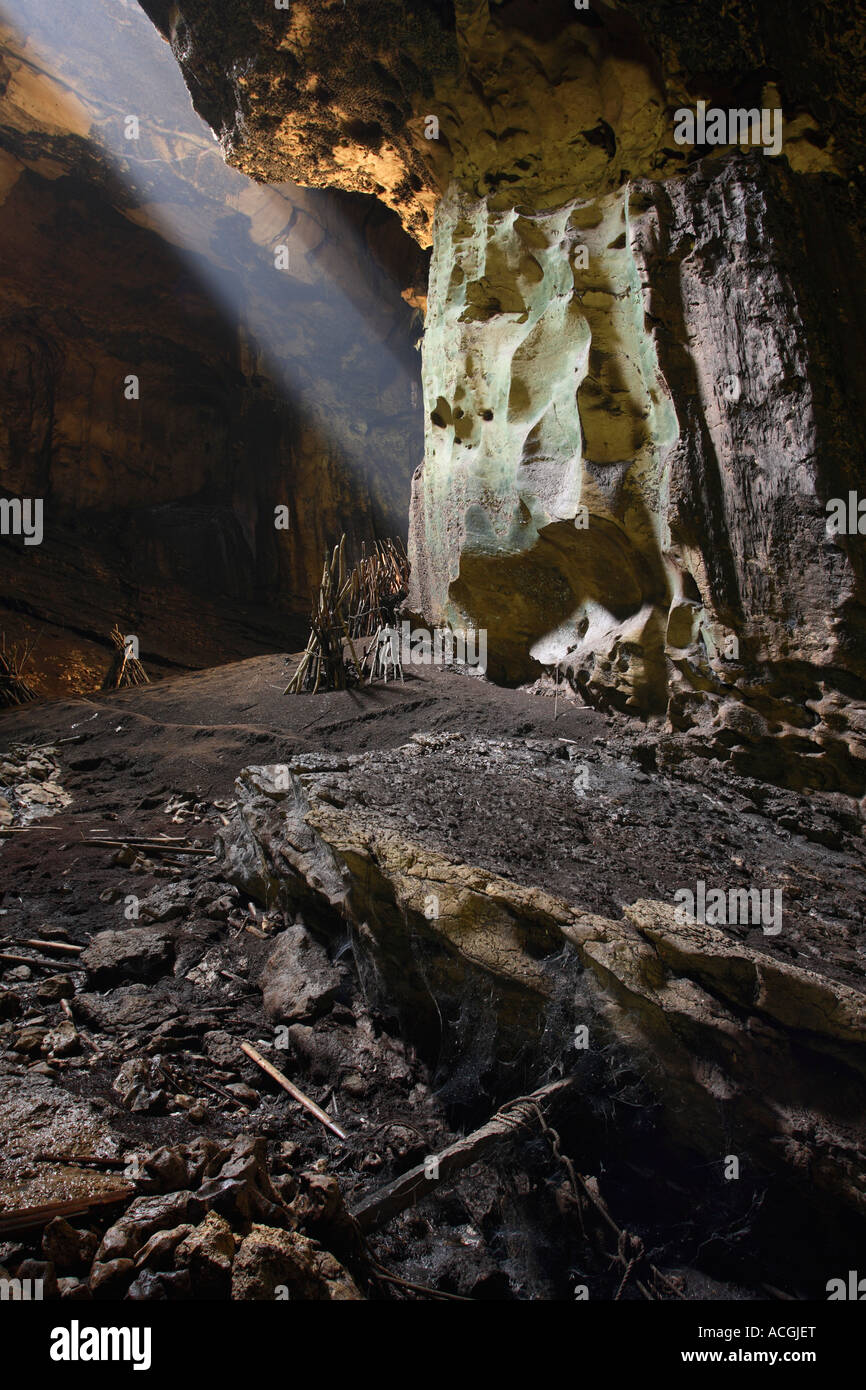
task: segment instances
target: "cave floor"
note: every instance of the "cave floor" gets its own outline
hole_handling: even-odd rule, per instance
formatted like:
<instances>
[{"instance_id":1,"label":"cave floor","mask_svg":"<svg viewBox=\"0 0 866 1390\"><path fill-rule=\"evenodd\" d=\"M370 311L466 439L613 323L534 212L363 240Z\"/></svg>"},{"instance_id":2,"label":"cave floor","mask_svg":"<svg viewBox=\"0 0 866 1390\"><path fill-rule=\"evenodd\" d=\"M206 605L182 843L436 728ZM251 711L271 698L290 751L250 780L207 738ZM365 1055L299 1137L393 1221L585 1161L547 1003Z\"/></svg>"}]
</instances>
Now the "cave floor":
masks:
<instances>
[{"instance_id":1,"label":"cave floor","mask_svg":"<svg viewBox=\"0 0 866 1390\"><path fill-rule=\"evenodd\" d=\"M3 859L19 893L40 898L46 916L60 908L58 876L71 880L87 900L90 931L116 925L116 908L97 901L117 873L93 851L83 858L69 833L136 834L180 833L163 809L173 797L203 808L181 818L189 834L206 836L221 825L212 802L232 800L235 776L248 764L286 763L310 752L365 757L352 776L362 805L410 829L415 838L527 886L547 889L588 912L619 916L622 906L643 897L672 899L677 889L696 885L782 889L783 915L778 938L757 928L736 928L750 944L862 988L866 973L866 854L855 803L836 794L805 795L736 775L720 764L685 752L673 773L654 772L657 729L580 704L498 687L484 680L434 668L415 668L399 681L346 692L283 696L292 665L287 657L267 656L169 679L141 688L25 707L0 714L0 745L76 739L57 749L71 806L40 823L39 831L4 845ZM438 743L419 769L386 756L415 735L457 732L454 742Z\"/></svg>"},{"instance_id":2,"label":"cave floor","mask_svg":"<svg viewBox=\"0 0 866 1390\"><path fill-rule=\"evenodd\" d=\"M83 846L92 837L182 835L208 849L230 820L238 772L247 765L295 764L314 753L319 770L338 772L340 791L385 823L459 861L558 896L584 912L614 917L639 898L665 899L695 883L783 888L783 930L777 937L734 926L752 946L864 990L864 845L852 803L830 795L809 796L748 780L684 751L673 773L654 770L658 731L565 700L500 688L474 677L426 668L363 691L285 697L291 661L270 655L167 680L148 687L24 707L0 717L0 760L49 743L70 805L1 841L3 950L27 956L36 938L85 948L98 933L142 925L122 920L126 894L147 902L146 931L171 935L174 959L149 975L127 971L122 959L82 978L70 954L58 959L57 976L72 975L80 987L50 989L51 973L5 962L0 1048L6 1128L14 1138L0 1167L0 1213L107 1182L73 1160L84 1152L125 1157L206 1137L223 1143L254 1132L268 1137L276 1179L316 1163L337 1174L350 1200L439 1148L465 1126L438 1101L432 1069L368 1007L356 983L314 1029L346 1085L335 1088L301 1046L291 1076L350 1131L335 1160L332 1138L237 1053L237 1041L268 1038L258 978L282 922L247 903L205 856L174 863L109 847ZM550 1251L562 1201L551 1186L550 1161L536 1146L501 1171L481 1163L438 1202L397 1219L375 1249L400 1276L466 1297L569 1298L570 1281L591 1269ZM748 1279L737 1260L693 1267L687 1258L696 1241L669 1236L688 1229L690 1198L683 1187L684 1210L643 1212L643 1234L688 1297L753 1297L784 1276L770 1264ZM0 1266L39 1253L27 1237L0 1242ZM619 1278L602 1259L594 1275L615 1293ZM118 1070L145 1059L122 1097ZM55 1041L71 1018L79 1036ZM392 756L411 740L418 756ZM654 1190L650 1163L641 1180ZM378 1284L374 1297L400 1286ZM44 1110L51 1121L28 1122Z\"/></svg>"}]
</instances>

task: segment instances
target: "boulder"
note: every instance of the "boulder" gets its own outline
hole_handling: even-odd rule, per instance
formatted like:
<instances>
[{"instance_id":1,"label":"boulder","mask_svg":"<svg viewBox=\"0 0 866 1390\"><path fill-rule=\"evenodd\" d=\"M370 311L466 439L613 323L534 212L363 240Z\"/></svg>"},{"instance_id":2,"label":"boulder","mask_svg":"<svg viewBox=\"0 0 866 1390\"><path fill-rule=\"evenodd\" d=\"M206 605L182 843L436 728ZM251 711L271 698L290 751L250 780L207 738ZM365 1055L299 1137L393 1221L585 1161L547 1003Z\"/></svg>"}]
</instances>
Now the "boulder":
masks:
<instances>
[{"instance_id":1,"label":"boulder","mask_svg":"<svg viewBox=\"0 0 866 1390\"><path fill-rule=\"evenodd\" d=\"M36 995L40 1002L49 1003L58 1001L62 999L70 999L74 997L75 991L74 983L70 976L61 974L50 976L40 982L36 990Z\"/></svg>"},{"instance_id":2,"label":"boulder","mask_svg":"<svg viewBox=\"0 0 866 1390\"><path fill-rule=\"evenodd\" d=\"M187 1235L175 1250L175 1268L189 1270L196 1297L226 1297L230 1288L232 1264L235 1253L235 1238L227 1221L214 1211L210 1211L202 1223Z\"/></svg>"},{"instance_id":3,"label":"boulder","mask_svg":"<svg viewBox=\"0 0 866 1390\"><path fill-rule=\"evenodd\" d=\"M231 1295L234 1300L263 1300L284 1299L310 1301L359 1301L364 1297L347 1271L333 1256L304 1235L256 1224L241 1244L233 1265Z\"/></svg>"},{"instance_id":4,"label":"boulder","mask_svg":"<svg viewBox=\"0 0 866 1390\"><path fill-rule=\"evenodd\" d=\"M78 1271L89 1268L93 1260L98 1244L98 1238L93 1232L79 1230L62 1217L56 1217L46 1226L42 1240L42 1250L45 1257L53 1263L56 1269L64 1271Z\"/></svg>"},{"instance_id":5,"label":"boulder","mask_svg":"<svg viewBox=\"0 0 866 1390\"><path fill-rule=\"evenodd\" d=\"M173 1229L156 1231L145 1243L138 1252L135 1259L136 1269L169 1269L172 1265L175 1250L195 1228L189 1224L183 1224Z\"/></svg>"},{"instance_id":6,"label":"boulder","mask_svg":"<svg viewBox=\"0 0 866 1390\"><path fill-rule=\"evenodd\" d=\"M116 1258L103 1263L97 1261L92 1267L88 1281L88 1287L92 1297L96 1299L115 1299L123 1297L132 1279L134 1268L132 1260L125 1258Z\"/></svg>"},{"instance_id":7,"label":"boulder","mask_svg":"<svg viewBox=\"0 0 866 1390\"><path fill-rule=\"evenodd\" d=\"M203 1206L197 1196L189 1191L135 1198L124 1214L105 1234L95 1256L98 1262L108 1262L119 1259L133 1259L154 1232L197 1220L203 1213Z\"/></svg>"},{"instance_id":8,"label":"boulder","mask_svg":"<svg viewBox=\"0 0 866 1390\"><path fill-rule=\"evenodd\" d=\"M124 930L103 932L94 937L90 945L80 958L87 970L88 982L98 989L106 989L126 981L152 982L171 968L175 954L173 933L166 929L154 927L140 927Z\"/></svg>"},{"instance_id":9,"label":"boulder","mask_svg":"<svg viewBox=\"0 0 866 1390\"><path fill-rule=\"evenodd\" d=\"M186 1299L193 1297L192 1281L188 1270L172 1272L156 1272L146 1269L140 1272L127 1291L126 1299L130 1301L155 1301Z\"/></svg>"},{"instance_id":10,"label":"boulder","mask_svg":"<svg viewBox=\"0 0 866 1390\"><path fill-rule=\"evenodd\" d=\"M270 1020L287 1022L313 1019L324 1013L335 999L343 982L343 972L331 964L325 952L313 939L302 924L296 923L281 934L267 961L260 980L265 1012Z\"/></svg>"},{"instance_id":11,"label":"boulder","mask_svg":"<svg viewBox=\"0 0 866 1390\"><path fill-rule=\"evenodd\" d=\"M122 1065L112 1084L112 1088L118 1096L124 1107L134 1113L147 1113L160 1110L164 1105L167 1097L162 1085L162 1075L155 1060L150 1062L142 1058L132 1058Z\"/></svg>"}]
</instances>

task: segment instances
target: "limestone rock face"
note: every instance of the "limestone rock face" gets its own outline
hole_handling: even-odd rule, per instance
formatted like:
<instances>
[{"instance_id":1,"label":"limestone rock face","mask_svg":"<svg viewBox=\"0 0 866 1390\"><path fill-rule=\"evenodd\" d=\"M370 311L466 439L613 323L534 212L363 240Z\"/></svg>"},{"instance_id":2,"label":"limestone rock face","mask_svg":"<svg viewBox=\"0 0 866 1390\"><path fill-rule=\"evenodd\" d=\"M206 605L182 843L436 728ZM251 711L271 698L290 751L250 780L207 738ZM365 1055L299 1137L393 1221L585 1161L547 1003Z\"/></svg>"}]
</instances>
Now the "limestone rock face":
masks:
<instances>
[{"instance_id":1,"label":"limestone rock face","mask_svg":"<svg viewBox=\"0 0 866 1390\"><path fill-rule=\"evenodd\" d=\"M695 167L683 181L637 187L633 245L644 289L646 323L668 391L675 402L679 429L660 476L662 547L672 590L665 634L670 722L733 752L737 765L746 767L745 748L771 733L779 751L776 773L786 759L793 777L861 794L864 783L866 575L857 536L827 534L827 503L864 485L856 422L866 415L859 311L863 255L846 196L828 180L806 180L786 166L753 155Z\"/></svg>"},{"instance_id":2,"label":"limestone rock face","mask_svg":"<svg viewBox=\"0 0 866 1390\"><path fill-rule=\"evenodd\" d=\"M612 191L633 176L673 171L686 163L687 153L672 143L673 110L693 100L696 75L716 73L714 96L738 106L760 105L768 71L784 85L785 145L798 167L814 170L857 165L864 102L862 77L866 41L856 0L818 0L792 25L782 8L768 15L763 0L750 0L722 11L710 0L684 6L677 0L614 0L577 10L572 0L534 5L528 0L422 0L410 7L401 0L364 0L351 7L310 0L262 6L255 0L139 0L175 52L197 109L217 134L228 161L266 183L289 176L301 183L371 192L395 208L419 241L429 244L436 199L454 177L466 193L495 199L497 211L525 203L528 210L558 207L575 195Z\"/></svg>"},{"instance_id":3,"label":"limestone rock face","mask_svg":"<svg viewBox=\"0 0 866 1390\"><path fill-rule=\"evenodd\" d=\"M279 6L251 0L189 0L180 6L167 0L145 0L142 6L169 40L188 81L196 107L218 135L228 162L256 179L271 183L290 177L301 184L375 194L399 213L406 227L427 244L437 190L435 180L425 158L424 115L431 102L434 76L456 64L456 42L449 0L429 0L411 5L371 2L342 6L323 0L296 0Z\"/></svg>"},{"instance_id":4,"label":"limestone rock face","mask_svg":"<svg viewBox=\"0 0 866 1390\"><path fill-rule=\"evenodd\" d=\"M425 400L430 420L427 455L412 498L413 588L409 603L438 622L488 628L488 668L495 677L527 676L539 663L579 666L603 646L622 650L617 677L633 706L645 704L664 689L663 635L668 584L660 545L659 486L664 458L677 434L676 417L644 326L635 261L629 246L626 198L620 193L538 214L491 213L484 200L469 201L455 192L440 205L425 343Z\"/></svg>"},{"instance_id":5,"label":"limestone rock face","mask_svg":"<svg viewBox=\"0 0 866 1390\"><path fill-rule=\"evenodd\" d=\"M621 1037L653 1059L674 1132L687 1144L698 1130L716 1134L719 1114L727 1111L735 1134L748 1134L764 1162L777 1161L855 1211L866 1211L862 1166L863 1135L850 1101L862 1089L866 1018L862 994L835 983L830 986L808 970L781 967L764 954L735 946L722 933L702 923L691 930L684 947L681 928L666 905L643 901L626 909L626 925L593 923L580 936L580 950L594 979L592 987L604 1016Z\"/></svg>"},{"instance_id":6,"label":"limestone rock face","mask_svg":"<svg viewBox=\"0 0 866 1390\"><path fill-rule=\"evenodd\" d=\"M859 351L849 314L827 315L820 306L840 301L834 275L861 262L856 240L834 217L836 195L820 183L808 202L798 176L757 154L698 166L684 179L639 183L626 192L568 204L552 213L497 212L453 188L438 209L424 354L428 449L413 491L411 607L435 623L488 629L488 669L495 678L524 679L542 667L561 667L590 700L661 713L724 753L739 745L741 766L758 740L772 732L792 777L861 793L864 782L864 709L853 695L864 676L864 561L854 538L827 535L826 501L855 489L861 468L851 422L866 415L863 381L844 366Z\"/></svg>"}]
</instances>

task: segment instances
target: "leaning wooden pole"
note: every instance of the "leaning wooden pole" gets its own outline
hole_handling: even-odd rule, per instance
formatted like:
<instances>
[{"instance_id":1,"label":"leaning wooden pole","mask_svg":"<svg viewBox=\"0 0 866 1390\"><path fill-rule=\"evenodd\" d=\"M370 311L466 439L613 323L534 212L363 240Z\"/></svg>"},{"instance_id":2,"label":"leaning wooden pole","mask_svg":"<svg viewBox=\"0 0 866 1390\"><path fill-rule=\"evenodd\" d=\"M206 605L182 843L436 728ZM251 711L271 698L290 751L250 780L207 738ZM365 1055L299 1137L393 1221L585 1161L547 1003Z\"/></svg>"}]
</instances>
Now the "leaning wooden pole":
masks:
<instances>
[{"instance_id":1,"label":"leaning wooden pole","mask_svg":"<svg viewBox=\"0 0 866 1390\"><path fill-rule=\"evenodd\" d=\"M379 1189L361 1199L350 1213L365 1232L383 1224L404 1209L436 1191L444 1179L478 1161L505 1137L529 1128L537 1122L537 1109L574 1086L573 1078L566 1078L548 1084L531 1094L501 1107L484 1126L459 1140Z\"/></svg>"}]
</instances>

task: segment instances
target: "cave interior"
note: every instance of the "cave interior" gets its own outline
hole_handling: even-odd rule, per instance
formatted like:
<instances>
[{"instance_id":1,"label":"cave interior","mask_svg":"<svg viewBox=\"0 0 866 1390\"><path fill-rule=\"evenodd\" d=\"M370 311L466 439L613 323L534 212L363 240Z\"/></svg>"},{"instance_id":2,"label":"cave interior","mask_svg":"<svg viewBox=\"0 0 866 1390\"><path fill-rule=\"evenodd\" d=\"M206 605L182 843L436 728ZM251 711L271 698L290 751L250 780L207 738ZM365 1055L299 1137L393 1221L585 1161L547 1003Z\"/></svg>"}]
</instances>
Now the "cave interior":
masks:
<instances>
[{"instance_id":1,"label":"cave interior","mask_svg":"<svg viewBox=\"0 0 866 1390\"><path fill-rule=\"evenodd\" d=\"M73 8L0 0L0 1129L0 1285L4 1297L62 1301L543 1301L741 1305L779 1317L781 1304L866 1299L866 809L866 158L866 17L853 0L78 0Z\"/></svg>"}]
</instances>

